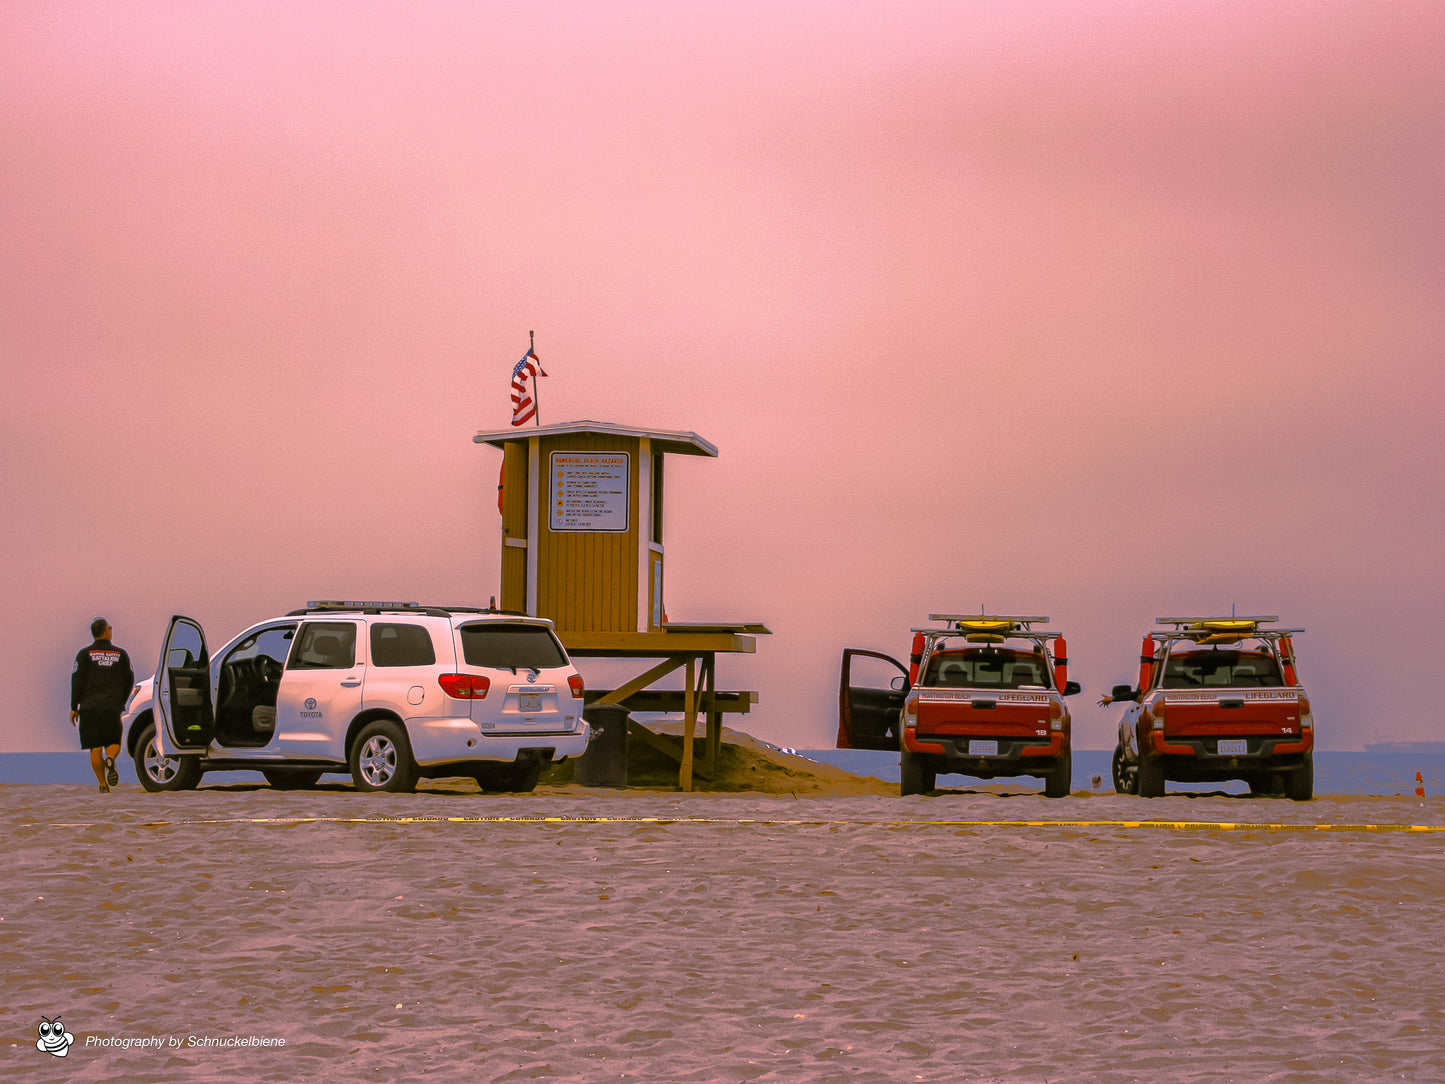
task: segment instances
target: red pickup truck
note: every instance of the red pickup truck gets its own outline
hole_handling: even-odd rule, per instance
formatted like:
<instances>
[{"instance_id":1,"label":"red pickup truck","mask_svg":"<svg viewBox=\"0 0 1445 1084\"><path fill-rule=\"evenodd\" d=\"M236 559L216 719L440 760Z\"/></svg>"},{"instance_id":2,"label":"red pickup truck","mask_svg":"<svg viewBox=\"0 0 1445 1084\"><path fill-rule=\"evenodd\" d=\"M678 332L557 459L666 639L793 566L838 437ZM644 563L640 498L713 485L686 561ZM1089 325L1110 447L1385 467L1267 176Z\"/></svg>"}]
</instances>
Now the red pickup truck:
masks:
<instances>
[{"instance_id":1,"label":"red pickup truck","mask_svg":"<svg viewBox=\"0 0 1445 1084\"><path fill-rule=\"evenodd\" d=\"M1243 779L1253 794L1281 794L1300 801L1312 798L1314 733L1310 702L1297 674L1291 637L1305 630L1263 627L1279 620L1274 616L1216 618L1161 618L1143 641L1138 687L1116 686L1101 703L1126 702L1113 759L1113 779L1117 792L1161 797L1167 780L1191 782Z\"/></svg>"},{"instance_id":2,"label":"red pickup truck","mask_svg":"<svg viewBox=\"0 0 1445 1084\"><path fill-rule=\"evenodd\" d=\"M1079 691L1078 683L1067 680L1066 646L1059 633L1035 630L1034 625L1048 623L1049 617L933 614L928 620L945 622L944 627L915 629L909 666L883 653L846 648L842 658L838 748L899 751L902 796L934 791L937 775L954 773L989 779L1000 776L1042 776L1047 797L1065 797L1072 786L1071 719L1063 698ZM860 655L886 661L900 672L887 688L854 683L853 662Z\"/></svg>"}]
</instances>

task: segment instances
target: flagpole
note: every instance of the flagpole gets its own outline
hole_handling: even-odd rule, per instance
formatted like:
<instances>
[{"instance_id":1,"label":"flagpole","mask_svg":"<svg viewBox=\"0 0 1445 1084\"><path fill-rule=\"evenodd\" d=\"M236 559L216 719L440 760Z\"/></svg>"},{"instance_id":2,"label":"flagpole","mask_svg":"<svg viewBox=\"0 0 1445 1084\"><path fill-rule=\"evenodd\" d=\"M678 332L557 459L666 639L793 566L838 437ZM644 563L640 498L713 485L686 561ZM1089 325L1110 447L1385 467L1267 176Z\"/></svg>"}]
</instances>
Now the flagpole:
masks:
<instances>
[{"instance_id":1,"label":"flagpole","mask_svg":"<svg viewBox=\"0 0 1445 1084\"><path fill-rule=\"evenodd\" d=\"M535 424L540 428L540 381L538 375L534 374L532 382L534 403L534 416ZM529 330L529 353L535 357L535 346L534 331Z\"/></svg>"}]
</instances>

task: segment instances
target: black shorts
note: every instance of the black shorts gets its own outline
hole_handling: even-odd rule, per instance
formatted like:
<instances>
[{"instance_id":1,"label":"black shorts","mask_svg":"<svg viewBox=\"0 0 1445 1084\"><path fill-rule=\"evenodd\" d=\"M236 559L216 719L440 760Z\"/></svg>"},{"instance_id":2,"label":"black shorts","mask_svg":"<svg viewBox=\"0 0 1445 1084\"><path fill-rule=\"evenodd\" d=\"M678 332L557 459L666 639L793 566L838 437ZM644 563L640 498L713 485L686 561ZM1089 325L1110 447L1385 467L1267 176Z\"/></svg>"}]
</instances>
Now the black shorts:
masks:
<instances>
[{"instance_id":1,"label":"black shorts","mask_svg":"<svg viewBox=\"0 0 1445 1084\"><path fill-rule=\"evenodd\" d=\"M120 744L122 733L121 713L117 711L82 710L79 715L78 726L80 745L82 749L102 748Z\"/></svg>"}]
</instances>

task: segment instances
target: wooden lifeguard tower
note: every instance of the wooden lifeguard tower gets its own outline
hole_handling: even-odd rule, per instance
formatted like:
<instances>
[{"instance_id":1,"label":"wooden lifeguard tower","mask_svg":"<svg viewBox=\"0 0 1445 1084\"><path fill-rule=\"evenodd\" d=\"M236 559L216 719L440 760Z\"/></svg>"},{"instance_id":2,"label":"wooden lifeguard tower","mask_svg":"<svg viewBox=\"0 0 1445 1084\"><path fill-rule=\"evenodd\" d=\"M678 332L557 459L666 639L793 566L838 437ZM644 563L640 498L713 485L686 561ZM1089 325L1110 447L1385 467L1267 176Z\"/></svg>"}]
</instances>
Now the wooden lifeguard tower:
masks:
<instances>
[{"instance_id":1,"label":"wooden lifeguard tower","mask_svg":"<svg viewBox=\"0 0 1445 1084\"><path fill-rule=\"evenodd\" d=\"M551 619L569 652L576 657L662 660L615 690L587 690L588 705L619 705L630 711L682 714L682 747L630 720L627 735L652 745L680 762L679 787L691 791L694 772L710 778L718 761L723 713L748 713L757 693L716 690L716 654L754 652L756 635L770 632L760 623L668 623L663 603L664 564L663 527L664 457L671 454L717 457L717 448L695 433L652 430L611 423L578 422L477 432L473 442L502 448L504 455L499 504L502 515L501 608ZM650 688L677 669L684 669L683 690ZM694 757L695 726L699 712L706 720L704 756Z\"/></svg>"}]
</instances>

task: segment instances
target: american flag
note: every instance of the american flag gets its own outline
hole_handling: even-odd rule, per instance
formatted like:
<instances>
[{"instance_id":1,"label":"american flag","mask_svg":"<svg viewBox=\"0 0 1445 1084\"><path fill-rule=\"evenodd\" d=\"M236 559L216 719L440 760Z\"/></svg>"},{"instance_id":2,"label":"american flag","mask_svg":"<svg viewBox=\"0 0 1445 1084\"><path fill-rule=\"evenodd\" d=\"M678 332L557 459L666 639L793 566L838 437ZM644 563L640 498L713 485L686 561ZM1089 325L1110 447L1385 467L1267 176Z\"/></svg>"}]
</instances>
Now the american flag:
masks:
<instances>
[{"instance_id":1,"label":"american flag","mask_svg":"<svg viewBox=\"0 0 1445 1084\"><path fill-rule=\"evenodd\" d=\"M529 347L528 351L515 366L512 373L511 388L511 397L513 404L512 426L524 425L536 416L537 408L536 379L547 375L541 367L540 362L533 348Z\"/></svg>"}]
</instances>

